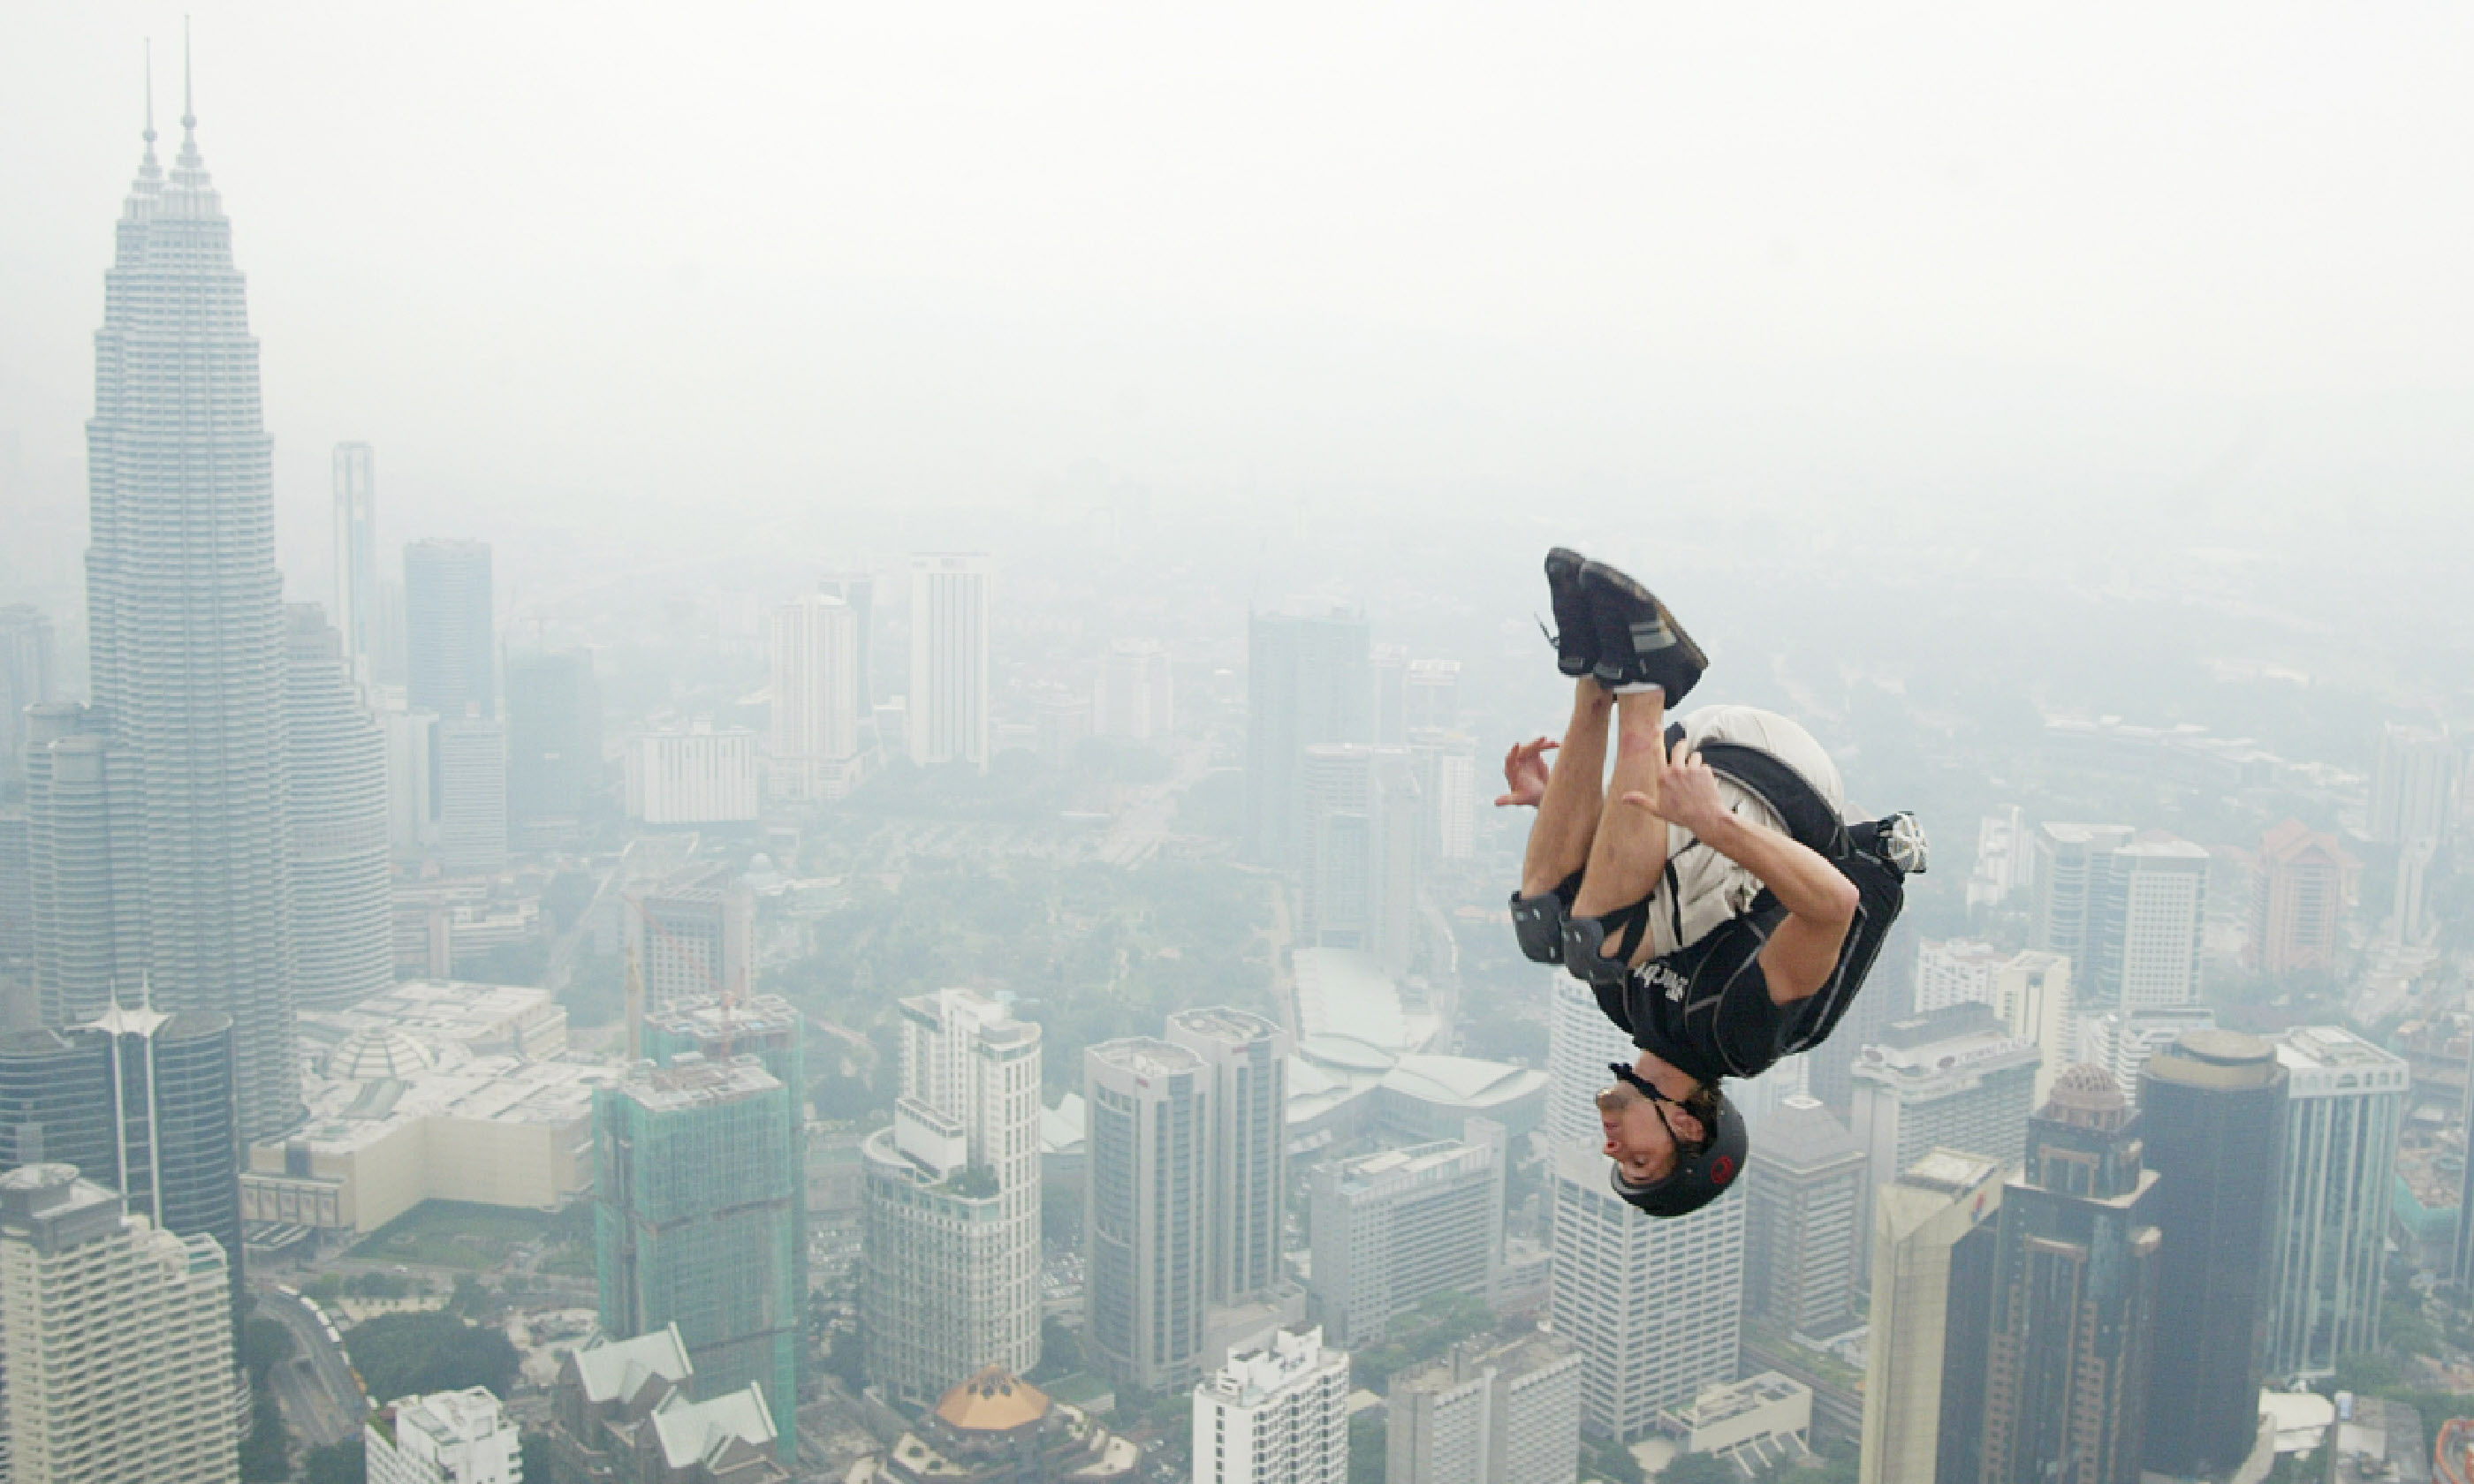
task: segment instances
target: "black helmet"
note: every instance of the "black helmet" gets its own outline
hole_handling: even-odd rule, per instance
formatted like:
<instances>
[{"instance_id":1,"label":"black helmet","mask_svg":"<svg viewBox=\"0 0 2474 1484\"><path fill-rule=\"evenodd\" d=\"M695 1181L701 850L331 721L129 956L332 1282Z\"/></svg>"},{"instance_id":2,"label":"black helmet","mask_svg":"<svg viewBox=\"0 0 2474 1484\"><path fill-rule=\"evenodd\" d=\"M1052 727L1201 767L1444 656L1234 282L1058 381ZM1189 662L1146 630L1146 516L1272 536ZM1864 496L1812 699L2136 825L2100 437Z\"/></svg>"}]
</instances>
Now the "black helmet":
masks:
<instances>
[{"instance_id":1,"label":"black helmet","mask_svg":"<svg viewBox=\"0 0 2474 1484\"><path fill-rule=\"evenodd\" d=\"M1677 1165L1667 1175L1652 1183L1636 1183L1626 1179L1619 1166L1610 1166L1610 1185L1622 1200L1655 1218L1675 1218L1696 1211L1724 1193L1740 1175L1750 1146L1746 1120L1720 1088L1711 1087L1710 1111L1692 1110L1712 1128L1712 1136L1700 1150L1686 1155L1679 1142ZM1620 1078L1661 1103L1673 1102L1619 1064L1613 1067Z\"/></svg>"}]
</instances>

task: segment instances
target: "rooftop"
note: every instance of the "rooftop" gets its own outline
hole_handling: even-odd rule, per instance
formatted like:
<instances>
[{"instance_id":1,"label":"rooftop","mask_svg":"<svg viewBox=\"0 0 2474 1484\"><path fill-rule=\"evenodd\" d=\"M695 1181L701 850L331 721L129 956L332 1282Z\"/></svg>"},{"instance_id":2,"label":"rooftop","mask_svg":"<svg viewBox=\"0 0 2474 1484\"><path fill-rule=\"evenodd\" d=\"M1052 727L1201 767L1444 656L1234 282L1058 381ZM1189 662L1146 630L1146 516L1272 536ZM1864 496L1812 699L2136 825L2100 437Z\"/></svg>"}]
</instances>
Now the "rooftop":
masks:
<instances>
[{"instance_id":1,"label":"rooftop","mask_svg":"<svg viewBox=\"0 0 2474 1484\"><path fill-rule=\"evenodd\" d=\"M1121 1068L1139 1077L1165 1077L1201 1072L1207 1068L1202 1057L1186 1047L1150 1038L1134 1037L1105 1041L1089 1047L1085 1055L1096 1065Z\"/></svg>"},{"instance_id":2,"label":"rooftop","mask_svg":"<svg viewBox=\"0 0 2474 1484\"><path fill-rule=\"evenodd\" d=\"M741 1057L726 1063L707 1061L690 1052L667 1066L638 1065L619 1086L622 1092L649 1111L667 1112L716 1106L779 1089L783 1084L752 1057Z\"/></svg>"},{"instance_id":3,"label":"rooftop","mask_svg":"<svg viewBox=\"0 0 2474 1484\"><path fill-rule=\"evenodd\" d=\"M1050 1399L1045 1393L997 1365L990 1365L947 1392L935 1409L937 1417L960 1430L983 1432L1004 1432L1042 1420L1050 1411Z\"/></svg>"},{"instance_id":4,"label":"rooftop","mask_svg":"<svg viewBox=\"0 0 2474 1484\"><path fill-rule=\"evenodd\" d=\"M692 1373L692 1364L675 1325L624 1340L601 1339L572 1352L572 1358L586 1400L597 1404L633 1399L647 1380L657 1376L674 1384L684 1382Z\"/></svg>"},{"instance_id":5,"label":"rooftop","mask_svg":"<svg viewBox=\"0 0 2474 1484\"><path fill-rule=\"evenodd\" d=\"M397 1430L424 1432L440 1451L461 1443L476 1442L514 1429L515 1425L498 1398L485 1388L478 1387L400 1399L393 1403Z\"/></svg>"}]
</instances>

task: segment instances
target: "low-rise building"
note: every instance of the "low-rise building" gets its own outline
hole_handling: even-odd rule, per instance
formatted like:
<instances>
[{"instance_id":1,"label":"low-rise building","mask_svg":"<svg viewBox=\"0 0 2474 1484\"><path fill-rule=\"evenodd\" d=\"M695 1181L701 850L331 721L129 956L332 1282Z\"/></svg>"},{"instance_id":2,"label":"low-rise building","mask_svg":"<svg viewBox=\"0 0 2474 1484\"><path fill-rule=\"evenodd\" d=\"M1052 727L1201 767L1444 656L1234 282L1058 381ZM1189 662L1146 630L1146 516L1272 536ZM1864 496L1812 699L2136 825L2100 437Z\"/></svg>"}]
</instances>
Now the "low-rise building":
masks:
<instances>
[{"instance_id":1,"label":"low-rise building","mask_svg":"<svg viewBox=\"0 0 2474 1484\"><path fill-rule=\"evenodd\" d=\"M369 1484L521 1484L521 1432L500 1400L484 1388L473 1388L400 1399L375 1411L364 1427L366 1472Z\"/></svg>"},{"instance_id":2,"label":"low-rise building","mask_svg":"<svg viewBox=\"0 0 2474 1484\"><path fill-rule=\"evenodd\" d=\"M1064 1403L997 1366L990 1366L949 1390L890 1450L861 1461L843 1476L843 1484L1095 1484L1134 1478L1140 1470L1141 1449L1099 1424L1087 1411Z\"/></svg>"},{"instance_id":3,"label":"low-rise building","mask_svg":"<svg viewBox=\"0 0 2474 1484\"><path fill-rule=\"evenodd\" d=\"M776 1457L777 1435L773 1413L760 1388L753 1386L702 1400L696 1400L694 1369L675 1325L622 1341L598 1337L564 1357L552 1399L553 1484L788 1484L790 1475Z\"/></svg>"},{"instance_id":4,"label":"low-rise building","mask_svg":"<svg viewBox=\"0 0 2474 1484\"><path fill-rule=\"evenodd\" d=\"M1675 1440L1684 1452L1718 1454L1733 1463L1748 1477L1756 1477L1783 1461L1807 1455L1812 1397L1809 1388L1774 1372L1763 1372L1732 1383L1703 1389L1689 1404L1661 1413L1660 1428Z\"/></svg>"}]
</instances>

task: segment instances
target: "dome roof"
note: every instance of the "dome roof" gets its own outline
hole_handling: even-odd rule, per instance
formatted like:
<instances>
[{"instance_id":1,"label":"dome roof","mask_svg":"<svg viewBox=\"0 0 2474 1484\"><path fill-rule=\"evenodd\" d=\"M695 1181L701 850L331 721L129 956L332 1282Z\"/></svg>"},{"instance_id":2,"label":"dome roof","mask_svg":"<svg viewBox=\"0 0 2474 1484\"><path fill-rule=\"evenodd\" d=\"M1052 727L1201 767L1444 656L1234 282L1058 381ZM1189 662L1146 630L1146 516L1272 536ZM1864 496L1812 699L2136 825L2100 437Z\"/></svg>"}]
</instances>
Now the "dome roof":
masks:
<instances>
[{"instance_id":1,"label":"dome roof","mask_svg":"<svg viewBox=\"0 0 2474 1484\"><path fill-rule=\"evenodd\" d=\"M2115 1075L2098 1065L2081 1063L2069 1067L2055 1080L2048 1103L2045 1115L2073 1123L2108 1127L2117 1126L2126 1117L2130 1104Z\"/></svg>"},{"instance_id":2,"label":"dome roof","mask_svg":"<svg viewBox=\"0 0 2474 1484\"><path fill-rule=\"evenodd\" d=\"M1006 1432L1041 1420L1048 1414L1052 1403L1046 1394L997 1365L990 1365L948 1392L936 1406L936 1416L958 1430L980 1432Z\"/></svg>"},{"instance_id":3,"label":"dome roof","mask_svg":"<svg viewBox=\"0 0 2474 1484\"><path fill-rule=\"evenodd\" d=\"M433 1067L435 1059L418 1041L394 1026L369 1025L353 1032L329 1052L326 1060L326 1075L340 1081L408 1080Z\"/></svg>"}]
</instances>

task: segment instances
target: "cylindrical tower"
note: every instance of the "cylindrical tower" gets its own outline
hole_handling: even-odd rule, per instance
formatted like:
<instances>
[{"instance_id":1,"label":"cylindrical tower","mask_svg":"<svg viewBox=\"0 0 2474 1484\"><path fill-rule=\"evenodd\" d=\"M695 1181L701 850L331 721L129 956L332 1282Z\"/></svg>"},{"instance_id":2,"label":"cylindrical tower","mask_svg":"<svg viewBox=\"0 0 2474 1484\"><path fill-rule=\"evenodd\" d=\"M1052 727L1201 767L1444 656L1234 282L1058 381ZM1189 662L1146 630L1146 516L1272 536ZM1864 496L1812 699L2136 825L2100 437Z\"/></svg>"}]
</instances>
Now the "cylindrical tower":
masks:
<instances>
[{"instance_id":1,"label":"cylindrical tower","mask_svg":"<svg viewBox=\"0 0 2474 1484\"><path fill-rule=\"evenodd\" d=\"M291 784L291 857L298 1000L312 1005L348 1005L393 983L384 737L351 677L337 634L317 605L286 604L286 716Z\"/></svg>"},{"instance_id":2,"label":"cylindrical tower","mask_svg":"<svg viewBox=\"0 0 2474 1484\"><path fill-rule=\"evenodd\" d=\"M2230 1031L2197 1029L2148 1059L2139 1083L2147 1164L2162 1177L2150 1209L2164 1237L2147 1411L2146 1468L2178 1477L2209 1474L2238 1465L2254 1445L2262 1370L2259 1349L2288 1097L2288 1075L2268 1041Z\"/></svg>"}]
</instances>

